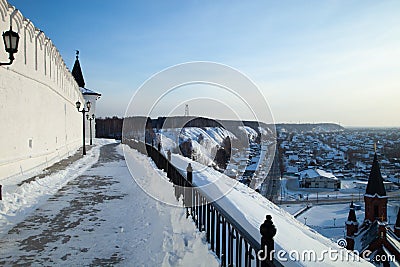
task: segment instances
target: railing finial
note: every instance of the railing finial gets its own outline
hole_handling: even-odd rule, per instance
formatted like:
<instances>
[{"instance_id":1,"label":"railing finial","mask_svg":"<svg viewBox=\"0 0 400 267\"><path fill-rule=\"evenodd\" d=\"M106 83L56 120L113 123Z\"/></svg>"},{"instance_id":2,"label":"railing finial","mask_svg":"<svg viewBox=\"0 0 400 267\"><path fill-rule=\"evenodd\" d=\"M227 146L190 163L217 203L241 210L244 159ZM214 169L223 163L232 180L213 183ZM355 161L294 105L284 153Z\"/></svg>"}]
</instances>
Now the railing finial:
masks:
<instances>
[{"instance_id":1,"label":"railing finial","mask_svg":"<svg viewBox=\"0 0 400 267\"><path fill-rule=\"evenodd\" d=\"M260 227L260 232L262 237L261 240L261 250L264 252L261 255L263 259L261 262L261 266L264 267L268 266L272 266L274 255L273 250L274 252L274 241L273 239L276 234L277 230L275 226L272 221L272 216L268 214L267 214L264 222Z\"/></svg>"}]
</instances>

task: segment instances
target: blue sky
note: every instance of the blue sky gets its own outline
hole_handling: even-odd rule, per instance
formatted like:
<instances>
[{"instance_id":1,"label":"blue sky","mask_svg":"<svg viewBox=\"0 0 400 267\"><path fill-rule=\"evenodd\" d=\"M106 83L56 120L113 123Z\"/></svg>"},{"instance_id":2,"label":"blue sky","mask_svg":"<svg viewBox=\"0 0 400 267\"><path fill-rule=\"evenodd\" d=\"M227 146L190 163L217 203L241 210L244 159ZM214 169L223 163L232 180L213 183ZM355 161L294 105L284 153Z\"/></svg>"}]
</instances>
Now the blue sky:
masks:
<instances>
[{"instance_id":1,"label":"blue sky","mask_svg":"<svg viewBox=\"0 0 400 267\"><path fill-rule=\"evenodd\" d=\"M72 68L75 48L81 50L81 62L87 87L101 92L103 96L98 103L98 116L123 115L134 91L153 74L173 65L190 61L213 61L229 65L243 72L257 84L267 99L276 122L339 122L344 125L361 126L400 126L399 114L400 110L400 1L253 1L249 3L242 1L113 1L93 0L78 1L72 0L63 2L44 0L8 0L14 5L52 40L59 50L67 65Z\"/></svg>"}]
</instances>

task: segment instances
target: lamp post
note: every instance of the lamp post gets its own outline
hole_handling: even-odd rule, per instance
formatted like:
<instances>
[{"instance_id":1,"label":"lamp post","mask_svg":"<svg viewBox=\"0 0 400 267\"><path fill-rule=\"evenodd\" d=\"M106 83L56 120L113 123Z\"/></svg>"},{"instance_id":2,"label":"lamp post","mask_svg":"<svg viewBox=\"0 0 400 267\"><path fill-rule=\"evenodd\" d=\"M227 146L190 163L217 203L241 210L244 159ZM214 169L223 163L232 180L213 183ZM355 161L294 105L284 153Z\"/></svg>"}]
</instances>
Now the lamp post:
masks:
<instances>
[{"instance_id":1,"label":"lamp post","mask_svg":"<svg viewBox=\"0 0 400 267\"><path fill-rule=\"evenodd\" d=\"M89 120L90 128L90 145L92 145L92 120L94 120L95 116L93 113L91 117L88 113L86 116L87 120Z\"/></svg>"},{"instance_id":2,"label":"lamp post","mask_svg":"<svg viewBox=\"0 0 400 267\"><path fill-rule=\"evenodd\" d=\"M84 106L82 109L83 110L80 110L81 104L82 103L78 100L76 103L76 105L78 112L81 112L83 116L83 155L86 155L85 138L85 113L90 111L90 107L91 105L90 101L87 101L86 104L87 109L86 110Z\"/></svg>"},{"instance_id":3,"label":"lamp post","mask_svg":"<svg viewBox=\"0 0 400 267\"><path fill-rule=\"evenodd\" d=\"M15 58L14 57L14 53L17 53L18 51L19 36L17 32L12 31L12 28L10 24L10 29L2 34L6 52L10 53L9 54L9 60L11 60L7 63L1 63L0 61L0 65L11 65Z\"/></svg>"}]
</instances>

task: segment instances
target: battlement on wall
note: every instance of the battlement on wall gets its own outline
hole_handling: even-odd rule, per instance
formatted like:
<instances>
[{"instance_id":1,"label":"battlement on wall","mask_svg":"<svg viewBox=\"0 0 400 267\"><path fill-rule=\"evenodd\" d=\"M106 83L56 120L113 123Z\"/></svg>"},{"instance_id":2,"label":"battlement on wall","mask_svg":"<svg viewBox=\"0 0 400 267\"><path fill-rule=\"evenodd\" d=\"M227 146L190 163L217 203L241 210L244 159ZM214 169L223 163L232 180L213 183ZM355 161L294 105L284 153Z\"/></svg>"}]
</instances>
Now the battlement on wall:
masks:
<instances>
[{"instance_id":1,"label":"battlement on wall","mask_svg":"<svg viewBox=\"0 0 400 267\"><path fill-rule=\"evenodd\" d=\"M5 0L0 0L0 32L8 30L11 24L13 30L19 34L20 38L18 53L15 54L15 60L13 64L6 69L29 77L58 89L59 94L71 101L75 101L81 96L79 88L59 52L57 48L53 43L51 39L47 37L43 31L35 27L33 23L27 18L15 7L11 5ZM6 52L3 57L7 57Z\"/></svg>"}]
</instances>

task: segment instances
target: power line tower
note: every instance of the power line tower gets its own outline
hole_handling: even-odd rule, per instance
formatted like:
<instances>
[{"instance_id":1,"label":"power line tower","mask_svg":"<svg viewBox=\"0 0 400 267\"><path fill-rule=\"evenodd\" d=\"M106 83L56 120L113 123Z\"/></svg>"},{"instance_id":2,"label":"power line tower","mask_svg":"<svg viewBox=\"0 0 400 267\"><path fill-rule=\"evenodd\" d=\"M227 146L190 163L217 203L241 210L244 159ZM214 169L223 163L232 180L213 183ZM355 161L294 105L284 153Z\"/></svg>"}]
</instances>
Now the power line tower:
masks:
<instances>
[{"instance_id":1,"label":"power line tower","mask_svg":"<svg viewBox=\"0 0 400 267\"><path fill-rule=\"evenodd\" d=\"M189 116L189 106L187 103L185 106L185 116Z\"/></svg>"}]
</instances>

